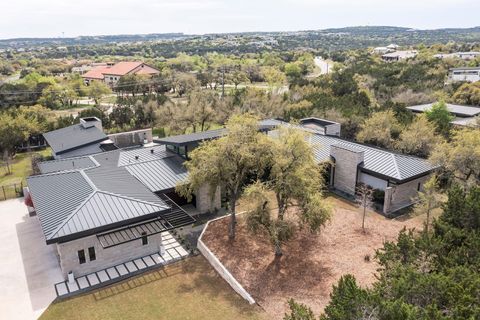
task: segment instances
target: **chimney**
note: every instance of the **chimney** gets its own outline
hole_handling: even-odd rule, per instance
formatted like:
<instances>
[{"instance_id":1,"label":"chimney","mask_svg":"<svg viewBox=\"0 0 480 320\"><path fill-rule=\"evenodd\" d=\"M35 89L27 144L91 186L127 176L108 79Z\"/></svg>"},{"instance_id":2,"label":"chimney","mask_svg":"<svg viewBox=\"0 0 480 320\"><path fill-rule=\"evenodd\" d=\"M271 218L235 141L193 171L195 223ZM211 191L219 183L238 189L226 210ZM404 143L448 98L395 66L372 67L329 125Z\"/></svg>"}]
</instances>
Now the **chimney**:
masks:
<instances>
[{"instance_id":1,"label":"chimney","mask_svg":"<svg viewBox=\"0 0 480 320\"><path fill-rule=\"evenodd\" d=\"M86 129L94 127L96 127L101 131L103 131L102 123L100 119L96 117L84 117L86 118L81 118L80 121L81 126Z\"/></svg>"}]
</instances>

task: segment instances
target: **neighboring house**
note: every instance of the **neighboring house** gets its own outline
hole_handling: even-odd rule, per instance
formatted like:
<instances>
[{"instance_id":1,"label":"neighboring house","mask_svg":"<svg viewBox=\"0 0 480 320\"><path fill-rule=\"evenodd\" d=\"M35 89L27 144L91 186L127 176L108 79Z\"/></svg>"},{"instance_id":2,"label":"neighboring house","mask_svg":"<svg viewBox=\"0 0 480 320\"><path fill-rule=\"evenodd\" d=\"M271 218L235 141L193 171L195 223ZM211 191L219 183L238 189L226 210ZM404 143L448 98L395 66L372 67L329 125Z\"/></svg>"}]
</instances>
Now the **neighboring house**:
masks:
<instances>
[{"instance_id":1,"label":"neighboring house","mask_svg":"<svg viewBox=\"0 0 480 320\"><path fill-rule=\"evenodd\" d=\"M391 44L385 47L378 47L374 48L372 53L375 54L383 54L381 55L388 53L394 52L397 50L399 46L395 44Z\"/></svg>"},{"instance_id":2,"label":"neighboring house","mask_svg":"<svg viewBox=\"0 0 480 320\"><path fill-rule=\"evenodd\" d=\"M169 151L163 146L155 146L115 150L94 155L42 162L39 166L42 175L28 177L29 192L47 244L55 245L62 271L65 277L71 272L77 277L114 266L136 258L164 251L161 233L172 229L191 224L195 221L180 205L187 206L191 212L198 214L212 211L220 207L220 195L218 191L213 199L209 195L208 188L201 188L189 202L175 193L175 186L186 178L188 173L183 165L184 159Z\"/></svg>"},{"instance_id":3,"label":"neighboring house","mask_svg":"<svg viewBox=\"0 0 480 320\"><path fill-rule=\"evenodd\" d=\"M97 63L91 63L80 66L74 67L72 67L71 72L73 73L77 73L81 75L85 74L87 72L96 68L103 68L114 65L112 63L108 63L101 62Z\"/></svg>"},{"instance_id":4,"label":"neighboring house","mask_svg":"<svg viewBox=\"0 0 480 320\"><path fill-rule=\"evenodd\" d=\"M91 81L103 81L110 86L114 86L119 80L123 76L130 74L147 75L151 76L152 75L159 74L161 71L142 62L137 62L125 61L123 62L119 62L111 66L101 66L94 68L82 75L86 85L89 85Z\"/></svg>"},{"instance_id":5,"label":"neighboring house","mask_svg":"<svg viewBox=\"0 0 480 320\"><path fill-rule=\"evenodd\" d=\"M374 54L381 54L381 55L391 52L396 51L391 49L390 49L386 47L375 47L372 52Z\"/></svg>"},{"instance_id":6,"label":"neighboring house","mask_svg":"<svg viewBox=\"0 0 480 320\"><path fill-rule=\"evenodd\" d=\"M462 67L460 68L454 68L450 69L449 74L448 80L451 82L460 82L458 81L475 82L480 81L480 67Z\"/></svg>"},{"instance_id":7,"label":"neighboring house","mask_svg":"<svg viewBox=\"0 0 480 320\"><path fill-rule=\"evenodd\" d=\"M414 50L409 50L411 51L397 51L389 53L382 55L382 59L385 61L399 61L414 58L418 53L418 52Z\"/></svg>"},{"instance_id":8,"label":"neighboring house","mask_svg":"<svg viewBox=\"0 0 480 320\"><path fill-rule=\"evenodd\" d=\"M443 54L445 53L435 54L434 57L437 58L441 59L450 58L456 58L464 60L472 60L478 57L480 57L480 52L477 52L473 51L471 52L461 52L449 53Z\"/></svg>"},{"instance_id":9,"label":"neighboring house","mask_svg":"<svg viewBox=\"0 0 480 320\"><path fill-rule=\"evenodd\" d=\"M447 102L446 106L448 110L455 118L451 123L458 126L478 126L477 120L480 115L480 107L449 104ZM411 111L415 113L423 113L431 109L434 103L428 103L430 104L425 104L406 107Z\"/></svg>"}]
</instances>

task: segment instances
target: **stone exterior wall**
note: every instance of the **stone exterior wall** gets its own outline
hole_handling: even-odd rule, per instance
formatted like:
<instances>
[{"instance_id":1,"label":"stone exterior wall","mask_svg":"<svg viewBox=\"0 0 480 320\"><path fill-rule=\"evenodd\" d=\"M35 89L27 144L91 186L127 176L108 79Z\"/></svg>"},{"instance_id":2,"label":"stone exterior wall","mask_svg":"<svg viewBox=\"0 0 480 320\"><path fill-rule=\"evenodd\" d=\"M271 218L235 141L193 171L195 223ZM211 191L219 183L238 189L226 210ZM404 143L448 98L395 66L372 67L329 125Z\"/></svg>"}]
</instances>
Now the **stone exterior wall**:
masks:
<instances>
[{"instance_id":1,"label":"stone exterior wall","mask_svg":"<svg viewBox=\"0 0 480 320\"><path fill-rule=\"evenodd\" d=\"M339 123L334 123L336 124L327 125L325 128L325 134L328 135L336 136L340 136L341 130L341 124Z\"/></svg>"},{"instance_id":2,"label":"stone exterior wall","mask_svg":"<svg viewBox=\"0 0 480 320\"><path fill-rule=\"evenodd\" d=\"M360 150L348 149L340 147L332 144L330 152L331 156L335 159L334 168L334 174L332 182L333 187L341 191L354 196L356 187L358 166L364 159L364 152Z\"/></svg>"},{"instance_id":3,"label":"stone exterior wall","mask_svg":"<svg viewBox=\"0 0 480 320\"><path fill-rule=\"evenodd\" d=\"M140 239L112 247L104 249L95 235L63 243L57 244L57 251L59 256L60 264L64 277L67 278L68 272L73 271L75 277L81 276L137 258L151 254L160 252L160 247L162 240L161 233L148 236L148 245L142 245L142 240ZM95 248L96 257L96 261L90 261L88 251L89 246ZM79 263L78 254L78 250L85 250L86 262L82 264Z\"/></svg>"},{"instance_id":4,"label":"stone exterior wall","mask_svg":"<svg viewBox=\"0 0 480 320\"><path fill-rule=\"evenodd\" d=\"M114 144L121 148L137 145L141 145L144 143L144 139L147 139L148 143L150 143L153 141L152 128L138 130L132 131L113 134L108 135L108 138L114 142Z\"/></svg>"},{"instance_id":5,"label":"stone exterior wall","mask_svg":"<svg viewBox=\"0 0 480 320\"><path fill-rule=\"evenodd\" d=\"M430 177L430 175L426 175L402 184L392 185L387 188L385 192L384 209L384 213L390 213L402 208L410 205L414 202L414 198L418 195L418 186L420 183L420 190L423 190L423 185Z\"/></svg>"},{"instance_id":6,"label":"stone exterior wall","mask_svg":"<svg viewBox=\"0 0 480 320\"><path fill-rule=\"evenodd\" d=\"M211 197L209 187L208 185L203 185L196 193L196 206L197 210L201 213L213 212L216 209L221 209L221 196L220 187L218 187L213 198Z\"/></svg>"}]
</instances>

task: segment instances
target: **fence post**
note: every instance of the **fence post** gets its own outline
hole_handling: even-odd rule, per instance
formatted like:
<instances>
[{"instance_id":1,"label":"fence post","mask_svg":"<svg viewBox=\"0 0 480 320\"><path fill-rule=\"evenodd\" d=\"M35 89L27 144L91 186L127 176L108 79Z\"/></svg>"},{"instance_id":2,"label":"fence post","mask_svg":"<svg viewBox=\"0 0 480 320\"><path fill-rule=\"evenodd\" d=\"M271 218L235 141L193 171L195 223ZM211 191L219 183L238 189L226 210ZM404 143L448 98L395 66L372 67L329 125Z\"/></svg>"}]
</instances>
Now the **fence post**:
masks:
<instances>
[{"instance_id":1,"label":"fence post","mask_svg":"<svg viewBox=\"0 0 480 320\"><path fill-rule=\"evenodd\" d=\"M2 187L4 198L5 201L6 199L5 187L3 185Z\"/></svg>"}]
</instances>

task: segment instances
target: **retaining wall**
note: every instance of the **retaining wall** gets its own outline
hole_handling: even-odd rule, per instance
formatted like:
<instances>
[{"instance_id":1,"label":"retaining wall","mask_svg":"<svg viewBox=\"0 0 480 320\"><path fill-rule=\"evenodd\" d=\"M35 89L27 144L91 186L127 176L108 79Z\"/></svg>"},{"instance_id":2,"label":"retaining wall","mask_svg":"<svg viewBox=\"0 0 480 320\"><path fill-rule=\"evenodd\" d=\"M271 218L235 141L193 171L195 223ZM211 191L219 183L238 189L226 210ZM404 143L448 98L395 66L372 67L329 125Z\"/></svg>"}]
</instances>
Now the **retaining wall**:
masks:
<instances>
[{"instance_id":1,"label":"retaining wall","mask_svg":"<svg viewBox=\"0 0 480 320\"><path fill-rule=\"evenodd\" d=\"M201 253L218 273L240 296L246 300L251 304L255 304L255 300L251 296L241 285L233 276L228 270L203 242L202 240L204 232L206 231L211 221L213 221L227 217L221 217L208 222L207 223L199 238L197 245L198 249Z\"/></svg>"}]
</instances>

